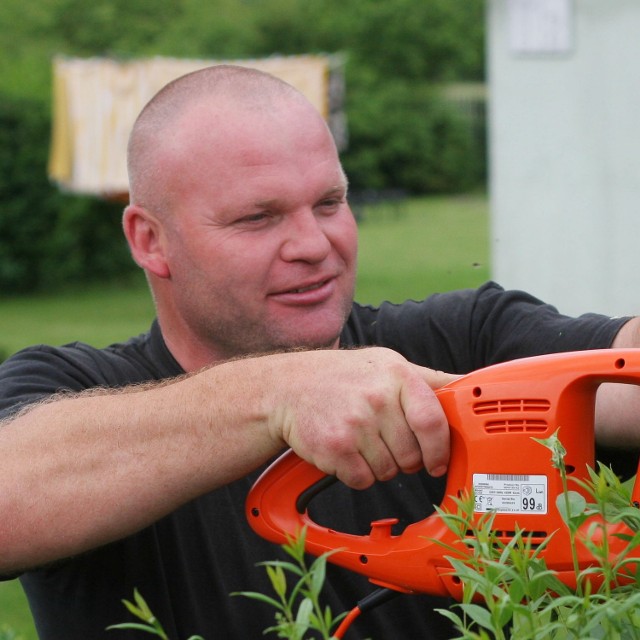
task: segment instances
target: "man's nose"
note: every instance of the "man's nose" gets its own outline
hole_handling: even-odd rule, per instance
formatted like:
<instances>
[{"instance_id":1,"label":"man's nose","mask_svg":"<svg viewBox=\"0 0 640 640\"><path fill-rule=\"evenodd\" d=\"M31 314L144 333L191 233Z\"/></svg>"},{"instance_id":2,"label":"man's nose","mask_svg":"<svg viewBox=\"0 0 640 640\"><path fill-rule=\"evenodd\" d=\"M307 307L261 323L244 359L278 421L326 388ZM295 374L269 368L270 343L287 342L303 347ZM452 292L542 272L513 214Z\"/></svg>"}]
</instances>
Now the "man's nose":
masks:
<instances>
[{"instance_id":1,"label":"man's nose","mask_svg":"<svg viewBox=\"0 0 640 640\"><path fill-rule=\"evenodd\" d=\"M284 261L291 261L320 262L328 256L331 250L331 243L323 228L322 221L310 210L297 212L291 217L287 226L287 235L281 246L281 256Z\"/></svg>"}]
</instances>

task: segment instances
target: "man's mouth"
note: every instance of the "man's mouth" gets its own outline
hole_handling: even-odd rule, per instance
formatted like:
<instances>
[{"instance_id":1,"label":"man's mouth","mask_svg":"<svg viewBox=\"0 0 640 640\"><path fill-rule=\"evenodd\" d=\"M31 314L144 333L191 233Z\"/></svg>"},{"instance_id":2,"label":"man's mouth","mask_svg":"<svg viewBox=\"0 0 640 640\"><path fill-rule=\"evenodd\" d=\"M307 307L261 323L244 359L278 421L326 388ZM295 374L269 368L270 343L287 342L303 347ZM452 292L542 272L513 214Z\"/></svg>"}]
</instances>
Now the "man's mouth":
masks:
<instances>
[{"instance_id":1,"label":"man's mouth","mask_svg":"<svg viewBox=\"0 0 640 640\"><path fill-rule=\"evenodd\" d=\"M330 277L320 281L304 286L279 291L272 294L273 298L279 300L281 303L307 306L308 305L314 305L326 302L335 292L335 278Z\"/></svg>"},{"instance_id":2,"label":"man's mouth","mask_svg":"<svg viewBox=\"0 0 640 640\"><path fill-rule=\"evenodd\" d=\"M309 286L296 289L289 290L287 293L303 293L321 288L327 282L326 280L321 282L310 285Z\"/></svg>"}]
</instances>

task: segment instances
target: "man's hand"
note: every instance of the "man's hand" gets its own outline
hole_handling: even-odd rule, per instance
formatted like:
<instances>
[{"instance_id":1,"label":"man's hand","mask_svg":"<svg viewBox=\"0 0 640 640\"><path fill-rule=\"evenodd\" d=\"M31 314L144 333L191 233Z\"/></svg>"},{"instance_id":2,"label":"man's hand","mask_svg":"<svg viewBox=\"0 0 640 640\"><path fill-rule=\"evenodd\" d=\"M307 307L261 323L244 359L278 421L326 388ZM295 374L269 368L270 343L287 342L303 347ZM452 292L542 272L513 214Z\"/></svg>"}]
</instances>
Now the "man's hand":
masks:
<instances>
[{"instance_id":1,"label":"man's hand","mask_svg":"<svg viewBox=\"0 0 640 640\"><path fill-rule=\"evenodd\" d=\"M352 488L364 489L376 480L388 480L400 472L414 472L424 466L431 475L440 476L446 472L449 455L449 427L442 408L433 391L457 377L425 368L410 363L394 351L382 348L368 348L345 351L318 351L282 355L287 359L286 382L283 386L287 391L275 399L269 419L269 429L300 456L327 474L334 475Z\"/></svg>"}]
</instances>

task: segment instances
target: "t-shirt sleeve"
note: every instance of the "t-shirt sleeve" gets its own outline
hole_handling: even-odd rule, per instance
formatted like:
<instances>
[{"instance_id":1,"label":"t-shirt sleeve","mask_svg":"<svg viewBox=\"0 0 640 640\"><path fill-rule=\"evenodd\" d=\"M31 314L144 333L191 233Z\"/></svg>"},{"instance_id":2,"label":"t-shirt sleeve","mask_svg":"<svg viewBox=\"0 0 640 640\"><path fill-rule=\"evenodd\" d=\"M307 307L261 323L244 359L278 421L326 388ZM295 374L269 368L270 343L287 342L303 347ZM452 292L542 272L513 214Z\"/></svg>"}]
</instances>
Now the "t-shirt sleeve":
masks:
<instances>
[{"instance_id":1,"label":"t-shirt sleeve","mask_svg":"<svg viewBox=\"0 0 640 640\"><path fill-rule=\"evenodd\" d=\"M473 355L476 368L479 363L483 366L514 359L543 354L610 347L615 336L621 327L628 319L618 318L614 319L599 314L589 313L574 317L561 314L556 308L522 291L506 291L494 283L490 283L471 297L468 318L463 318L463 325L469 329L470 351Z\"/></svg>"},{"instance_id":2,"label":"t-shirt sleeve","mask_svg":"<svg viewBox=\"0 0 640 640\"><path fill-rule=\"evenodd\" d=\"M433 295L422 301L408 301L401 304L382 303L379 308L356 307L344 337L356 344L380 345L395 349L413 362L452 373L466 373L490 365L514 359L542 354L609 347L620 328L629 319L623 318L614 319L598 314L586 314L575 318L563 315L555 308L522 291L507 291L491 281L478 289L462 290Z\"/></svg>"},{"instance_id":3,"label":"t-shirt sleeve","mask_svg":"<svg viewBox=\"0 0 640 640\"><path fill-rule=\"evenodd\" d=\"M150 331L120 343L116 343L104 348L98 348L82 342L75 342L60 346L38 345L21 350L0 365L0 418L11 415L25 406L59 392L77 392L92 388L115 388L173 377L184 373L164 344L158 325L154 323Z\"/></svg>"},{"instance_id":4,"label":"t-shirt sleeve","mask_svg":"<svg viewBox=\"0 0 640 640\"><path fill-rule=\"evenodd\" d=\"M98 374L99 370L86 354L72 347L52 347L41 345L28 348L18 352L0 365L0 419L10 416L26 406L59 392L68 391L79 391L103 384Z\"/></svg>"}]
</instances>

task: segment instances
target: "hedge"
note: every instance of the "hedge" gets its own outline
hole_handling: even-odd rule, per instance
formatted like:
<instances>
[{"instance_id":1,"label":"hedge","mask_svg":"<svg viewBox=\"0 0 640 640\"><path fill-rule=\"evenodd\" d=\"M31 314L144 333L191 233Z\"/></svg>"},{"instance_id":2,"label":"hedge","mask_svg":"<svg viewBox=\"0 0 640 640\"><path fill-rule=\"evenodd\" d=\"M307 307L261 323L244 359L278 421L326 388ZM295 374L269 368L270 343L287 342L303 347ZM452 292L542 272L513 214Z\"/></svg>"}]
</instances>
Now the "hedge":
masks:
<instances>
[{"instance_id":1,"label":"hedge","mask_svg":"<svg viewBox=\"0 0 640 640\"><path fill-rule=\"evenodd\" d=\"M134 268L120 228L121 205L87 197L79 197L65 194L49 181L46 172L51 124L48 109L44 103L34 100L15 99L0 95L0 293L23 293L74 283L115 277L129 272Z\"/></svg>"}]
</instances>

